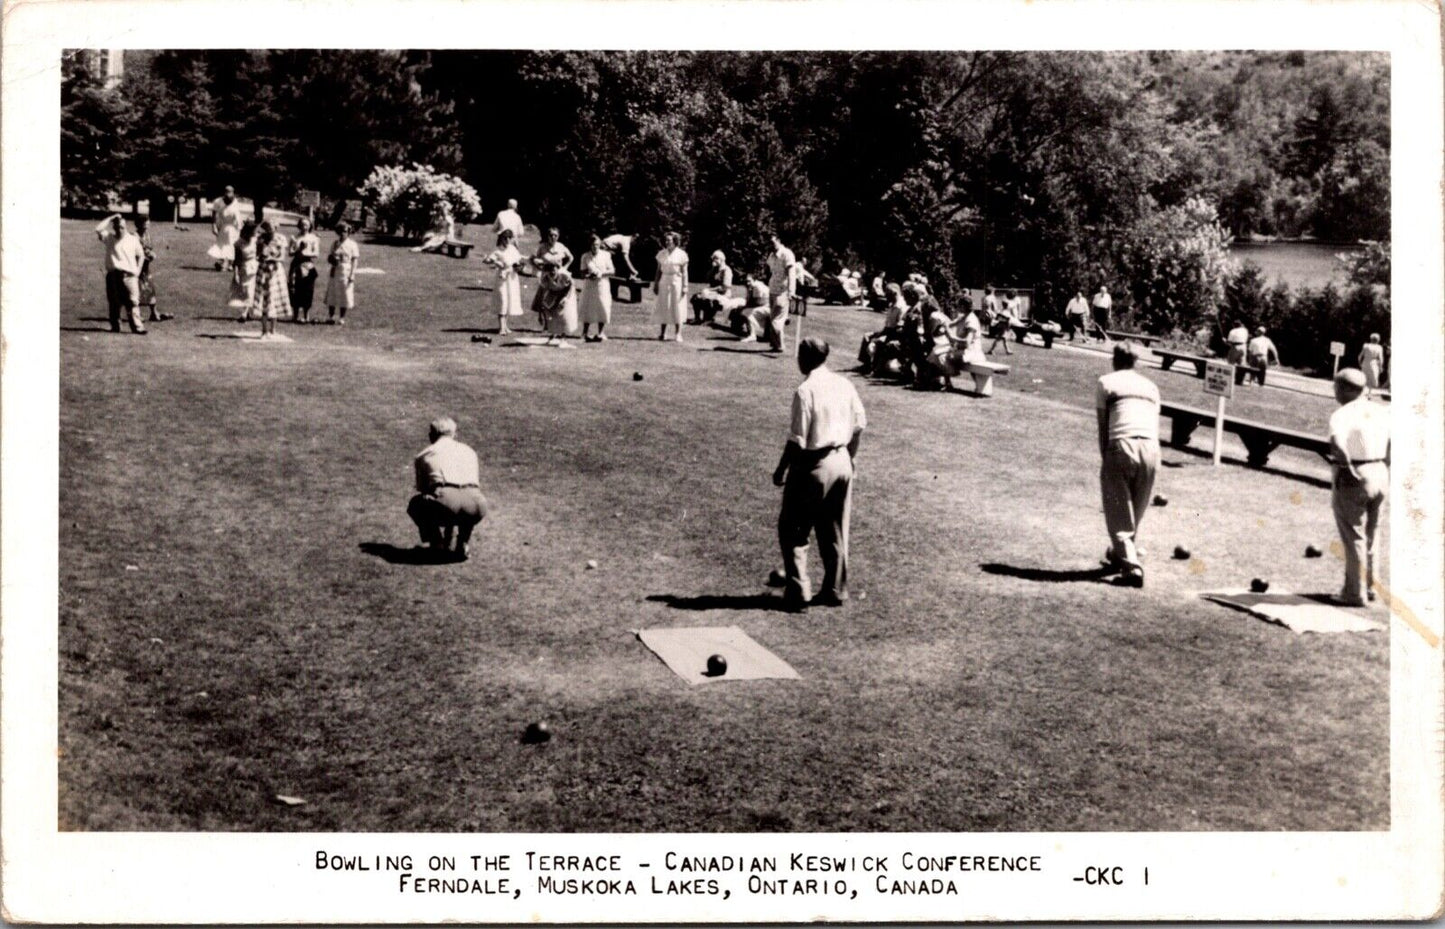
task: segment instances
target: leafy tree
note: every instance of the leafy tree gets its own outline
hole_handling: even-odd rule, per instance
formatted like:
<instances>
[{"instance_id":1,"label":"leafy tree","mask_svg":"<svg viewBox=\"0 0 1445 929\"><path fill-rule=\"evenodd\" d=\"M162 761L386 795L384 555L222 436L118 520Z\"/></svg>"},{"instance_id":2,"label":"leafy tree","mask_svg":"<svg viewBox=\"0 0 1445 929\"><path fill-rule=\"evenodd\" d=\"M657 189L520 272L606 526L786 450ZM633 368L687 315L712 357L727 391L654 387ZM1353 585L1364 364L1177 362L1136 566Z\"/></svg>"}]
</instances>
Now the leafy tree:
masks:
<instances>
[{"instance_id":1,"label":"leafy tree","mask_svg":"<svg viewBox=\"0 0 1445 929\"><path fill-rule=\"evenodd\" d=\"M63 59L61 93L61 135L60 144L62 201L70 206L103 208L119 187L127 157L128 136L135 119L134 109L124 96L103 86L101 79L89 71L83 55L69 51Z\"/></svg>"},{"instance_id":2,"label":"leafy tree","mask_svg":"<svg viewBox=\"0 0 1445 929\"><path fill-rule=\"evenodd\" d=\"M177 210L181 200L205 195L209 169L205 161L211 129L212 102L207 86L209 79L204 60L194 54L163 53L155 58L150 69L127 71L117 91L131 103L135 112L122 191L131 200L150 199L153 213L168 198L174 198Z\"/></svg>"}]
</instances>

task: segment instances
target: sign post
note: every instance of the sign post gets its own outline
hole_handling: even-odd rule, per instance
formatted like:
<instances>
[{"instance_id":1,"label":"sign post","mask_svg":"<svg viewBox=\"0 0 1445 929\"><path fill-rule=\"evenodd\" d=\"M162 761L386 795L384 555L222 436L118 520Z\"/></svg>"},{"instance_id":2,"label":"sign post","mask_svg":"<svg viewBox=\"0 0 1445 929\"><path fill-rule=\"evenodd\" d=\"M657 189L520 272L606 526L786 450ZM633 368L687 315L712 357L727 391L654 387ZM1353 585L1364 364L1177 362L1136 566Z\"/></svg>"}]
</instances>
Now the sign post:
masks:
<instances>
[{"instance_id":1,"label":"sign post","mask_svg":"<svg viewBox=\"0 0 1445 929\"><path fill-rule=\"evenodd\" d=\"M1204 392L1218 396L1213 449L1213 464L1217 467L1221 462L1223 428L1227 399L1232 397L1235 380L1235 365L1228 362L1210 361L1206 363L1204 385Z\"/></svg>"},{"instance_id":2,"label":"sign post","mask_svg":"<svg viewBox=\"0 0 1445 929\"><path fill-rule=\"evenodd\" d=\"M1345 353L1345 344L1342 342L1330 342L1330 353L1333 357L1333 374L1337 375L1339 369L1340 359Z\"/></svg>"},{"instance_id":3,"label":"sign post","mask_svg":"<svg viewBox=\"0 0 1445 929\"><path fill-rule=\"evenodd\" d=\"M303 189L298 191L297 196L297 204L307 209L308 219L314 228L315 219L314 212L316 208L320 206L320 196L319 191Z\"/></svg>"}]
</instances>

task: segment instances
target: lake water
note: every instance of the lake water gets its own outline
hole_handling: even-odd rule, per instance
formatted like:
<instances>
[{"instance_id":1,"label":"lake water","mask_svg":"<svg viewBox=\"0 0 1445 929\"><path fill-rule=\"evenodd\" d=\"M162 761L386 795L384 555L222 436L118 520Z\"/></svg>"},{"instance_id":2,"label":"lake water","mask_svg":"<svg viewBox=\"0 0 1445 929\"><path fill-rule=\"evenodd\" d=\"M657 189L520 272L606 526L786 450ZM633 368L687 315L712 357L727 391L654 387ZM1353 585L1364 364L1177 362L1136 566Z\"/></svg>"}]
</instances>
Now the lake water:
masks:
<instances>
[{"instance_id":1,"label":"lake water","mask_svg":"<svg viewBox=\"0 0 1445 929\"><path fill-rule=\"evenodd\" d=\"M1307 286L1317 288L1331 282L1342 285L1346 282L1346 274L1336 255L1359 251L1356 247L1313 243L1258 243L1237 241L1230 246L1230 256L1239 261L1249 261L1259 266L1270 281L1283 281L1293 287Z\"/></svg>"}]
</instances>

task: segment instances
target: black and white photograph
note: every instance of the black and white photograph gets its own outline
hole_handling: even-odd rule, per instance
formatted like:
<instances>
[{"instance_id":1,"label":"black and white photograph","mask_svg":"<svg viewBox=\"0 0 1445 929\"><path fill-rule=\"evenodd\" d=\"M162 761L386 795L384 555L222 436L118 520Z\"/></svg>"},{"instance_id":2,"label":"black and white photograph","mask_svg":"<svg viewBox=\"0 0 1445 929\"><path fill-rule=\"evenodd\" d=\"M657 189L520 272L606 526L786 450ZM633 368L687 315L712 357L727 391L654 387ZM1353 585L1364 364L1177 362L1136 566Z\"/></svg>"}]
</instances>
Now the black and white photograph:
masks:
<instances>
[{"instance_id":1,"label":"black and white photograph","mask_svg":"<svg viewBox=\"0 0 1445 929\"><path fill-rule=\"evenodd\" d=\"M1242 26L1214 47L1185 49L1157 29L1121 48L1059 35L986 43L926 34L928 49L870 40L867 16L831 42L690 37L686 17L651 6L672 37L625 39L642 10L619 2L598 41L508 26L482 44L465 29L445 40L445 6L391 36L379 17L356 42L252 23L238 35L151 43L74 28L35 81L59 124L5 125L6 181L18 152L45 150L29 209L6 204L5 576L7 597L49 591L5 616L7 686L34 664L54 708L29 721L7 687L5 722L50 740L40 792L22 800L8 764L5 804L96 868L114 848L246 843L251 888L289 882L269 909L91 907L76 887L18 910L14 855L4 891L15 918L354 919L510 922L1160 917L1422 918L1439 911L1440 847L1407 844L1440 821L1440 250L1439 181L1439 49L1425 103L1398 103L1420 61L1377 39L1289 44ZM1186 877L1195 847L1219 869L1253 838L1408 852L1424 872L1377 882L1338 860L1326 895L1181 913L1155 887L1207 906L1215 894ZM1095 836L1135 842L1115 857L1074 851ZM1400 133L1433 106L1433 139ZM18 381L16 357L34 355L46 375ZM603 23L592 3L563 10Z\"/></svg>"}]
</instances>

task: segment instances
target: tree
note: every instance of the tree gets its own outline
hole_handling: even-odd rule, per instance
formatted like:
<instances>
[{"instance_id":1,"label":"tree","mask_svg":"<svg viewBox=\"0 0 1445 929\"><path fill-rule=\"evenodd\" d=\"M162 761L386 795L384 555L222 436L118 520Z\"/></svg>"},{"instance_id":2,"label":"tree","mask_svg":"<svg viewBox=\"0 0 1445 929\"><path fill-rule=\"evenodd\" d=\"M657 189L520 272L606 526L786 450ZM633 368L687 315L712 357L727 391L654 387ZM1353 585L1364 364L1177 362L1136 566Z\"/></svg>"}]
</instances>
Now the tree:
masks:
<instances>
[{"instance_id":1,"label":"tree","mask_svg":"<svg viewBox=\"0 0 1445 929\"><path fill-rule=\"evenodd\" d=\"M159 53L149 69L127 71L117 91L132 103L135 113L124 177L123 193L132 200L149 199L154 213L157 205L172 197L177 211L182 200L207 194L208 167L205 160L212 127L212 101L207 87L209 79L204 60L192 53Z\"/></svg>"},{"instance_id":2,"label":"tree","mask_svg":"<svg viewBox=\"0 0 1445 929\"><path fill-rule=\"evenodd\" d=\"M475 218L481 209L476 189L453 176L438 172L428 165L413 164L410 168L398 166L377 166L358 189L368 207L372 209L384 229L402 234L418 234L429 230L445 204L456 221L465 222Z\"/></svg>"},{"instance_id":3,"label":"tree","mask_svg":"<svg viewBox=\"0 0 1445 929\"><path fill-rule=\"evenodd\" d=\"M1144 331L1163 334L1177 330L1192 331L1215 316L1225 293L1225 283L1229 270L1227 236L1212 205L1202 199L1190 199L1181 205L1156 212L1136 225L1123 240L1118 262L1120 271L1127 283L1130 304L1125 317Z\"/></svg>"},{"instance_id":4,"label":"tree","mask_svg":"<svg viewBox=\"0 0 1445 929\"><path fill-rule=\"evenodd\" d=\"M82 54L68 51L62 62L61 107L61 180L62 202L70 206L104 208L120 187L126 161L128 136L136 114L124 96L104 87L99 77L91 73Z\"/></svg>"}]
</instances>

